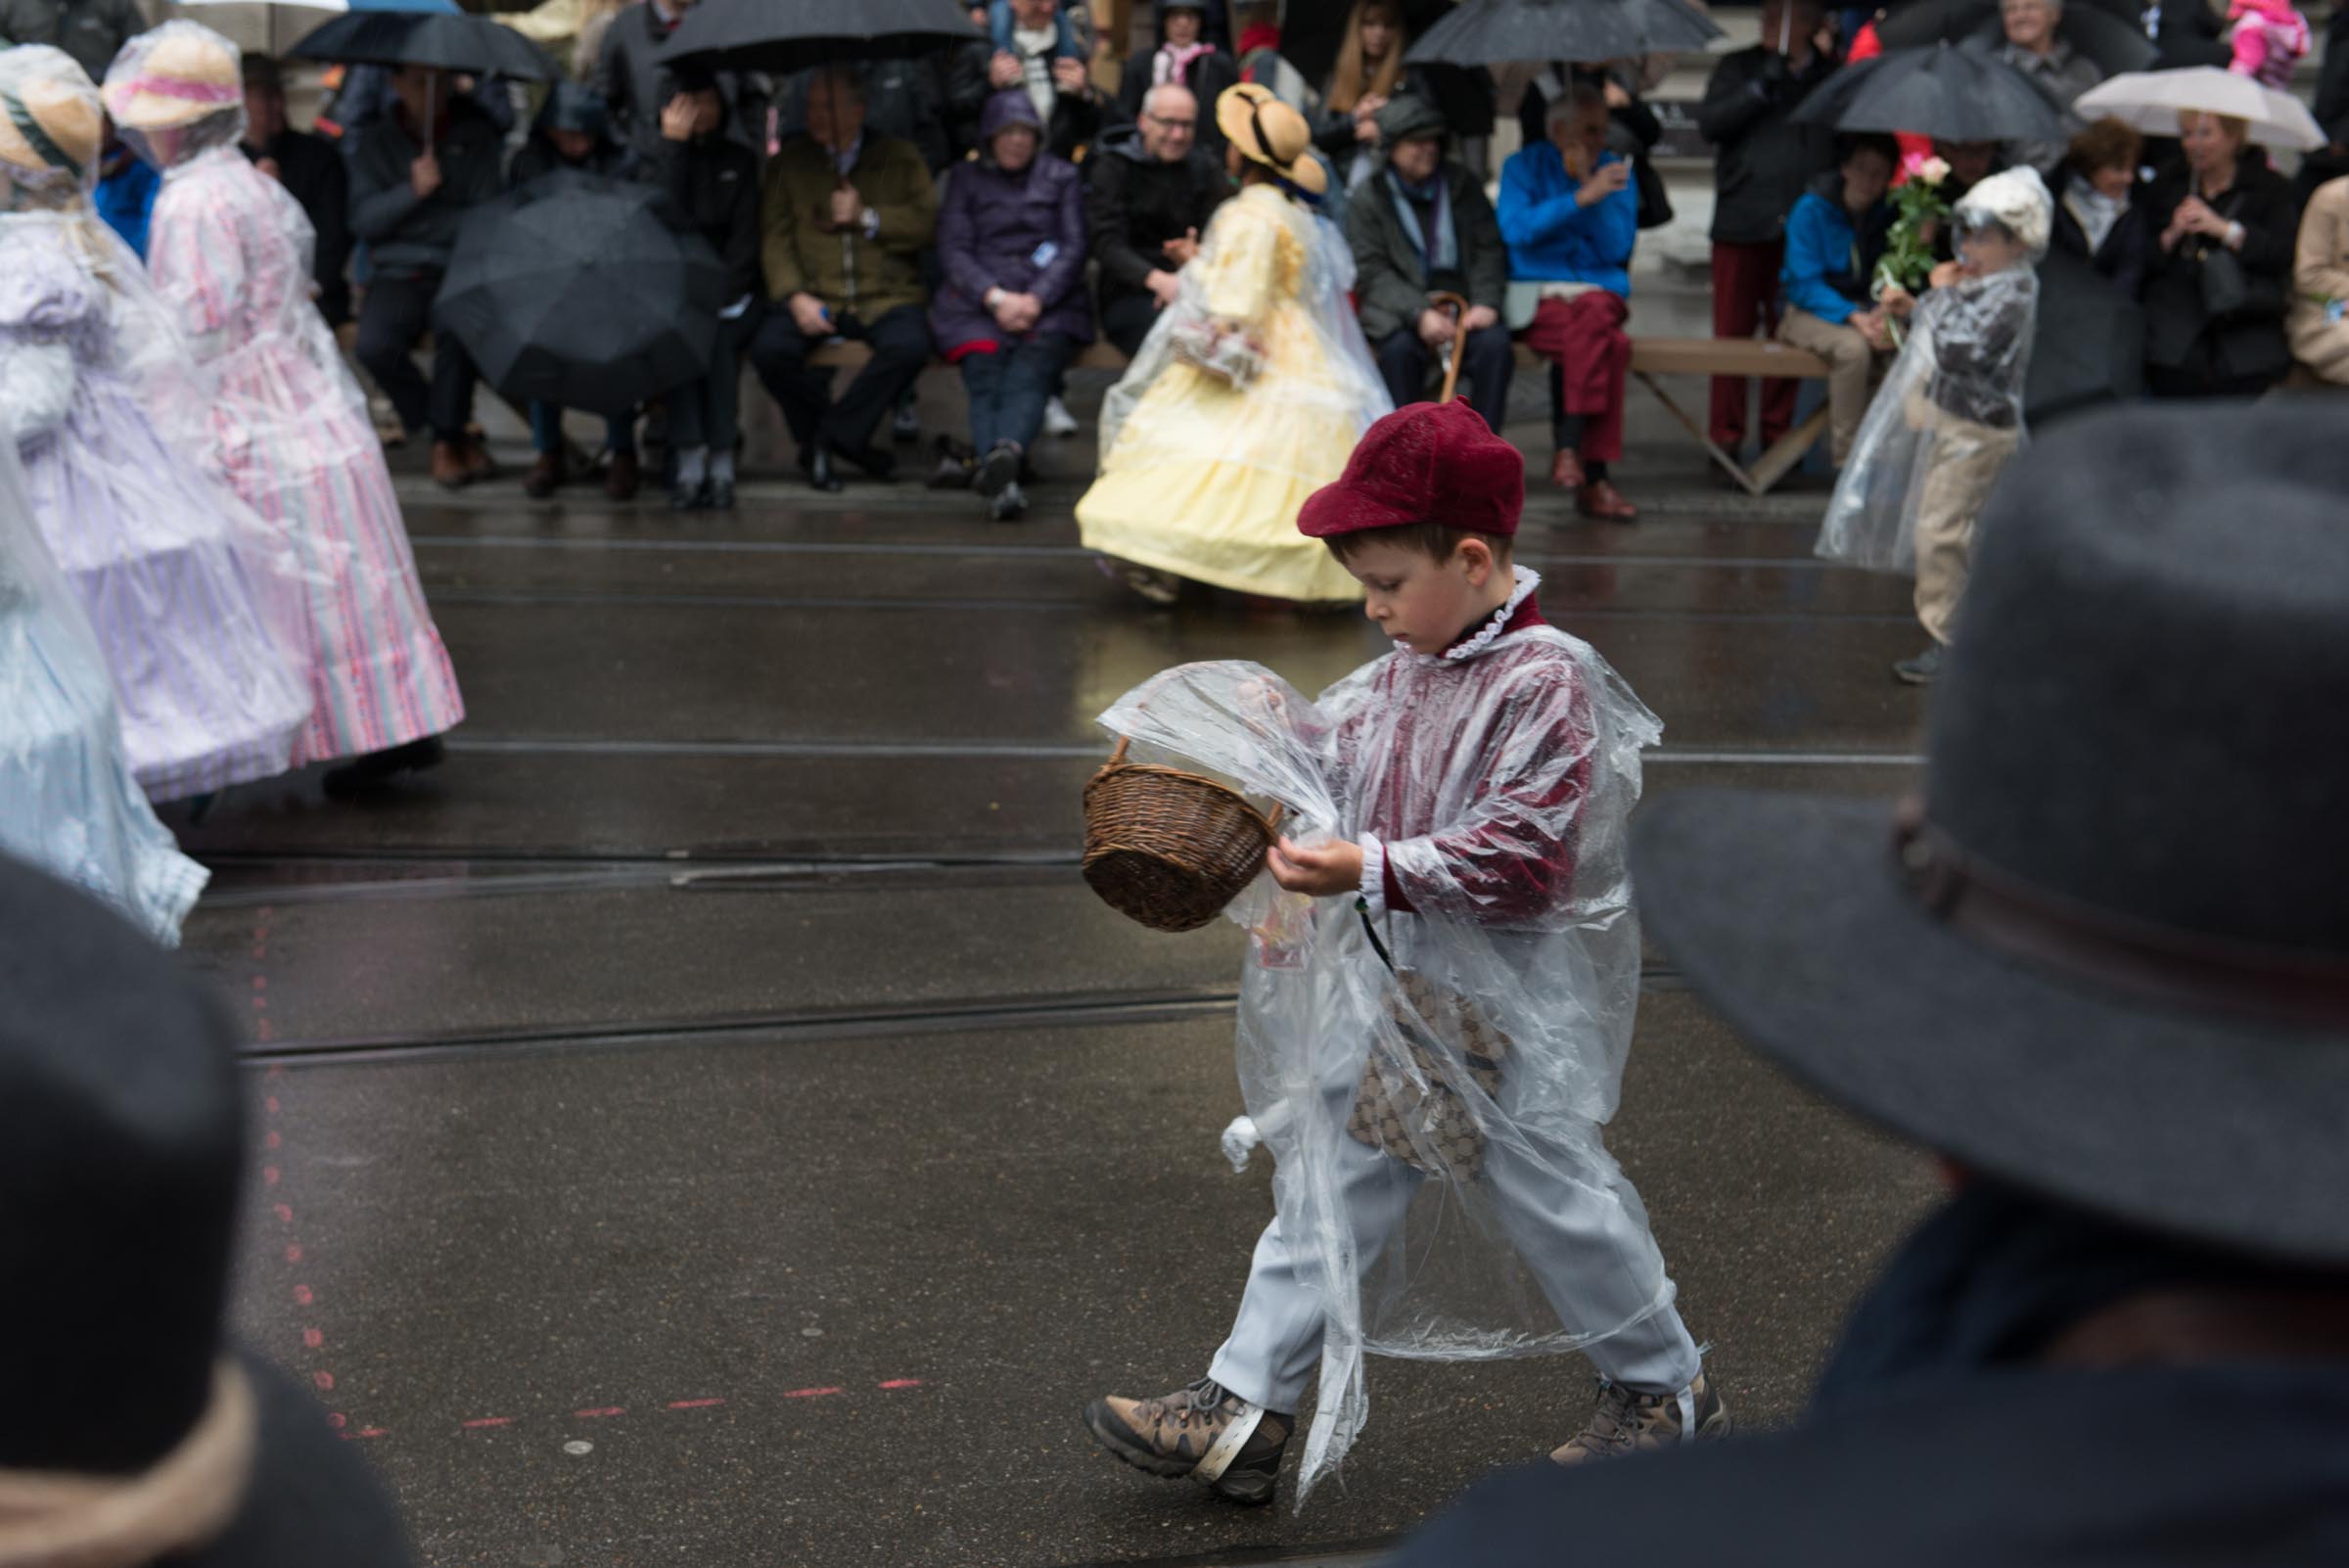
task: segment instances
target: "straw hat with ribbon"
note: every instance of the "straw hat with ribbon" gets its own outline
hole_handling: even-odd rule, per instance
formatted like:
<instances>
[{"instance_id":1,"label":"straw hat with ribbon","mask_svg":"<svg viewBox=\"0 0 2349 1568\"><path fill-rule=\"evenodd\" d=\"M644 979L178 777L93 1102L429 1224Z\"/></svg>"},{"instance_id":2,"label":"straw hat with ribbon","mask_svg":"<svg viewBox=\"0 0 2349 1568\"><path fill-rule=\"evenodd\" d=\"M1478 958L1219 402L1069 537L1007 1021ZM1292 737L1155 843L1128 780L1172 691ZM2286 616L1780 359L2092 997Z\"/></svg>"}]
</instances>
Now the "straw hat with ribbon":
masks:
<instances>
[{"instance_id":1,"label":"straw hat with ribbon","mask_svg":"<svg viewBox=\"0 0 2349 1568\"><path fill-rule=\"evenodd\" d=\"M94 167L103 143L103 116L95 84L69 56L53 47L27 45L0 54L0 161L32 173L60 172L79 183Z\"/></svg>"},{"instance_id":2,"label":"straw hat with ribbon","mask_svg":"<svg viewBox=\"0 0 2349 1568\"><path fill-rule=\"evenodd\" d=\"M105 106L118 125L147 131L188 126L214 114L243 105L243 87L237 47L217 32L193 23L174 20L131 41L109 70L104 93Z\"/></svg>"},{"instance_id":3,"label":"straw hat with ribbon","mask_svg":"<svg viewBox=\"0 0 2349 1568\"><path fill-rule=\"evenodd\" d=\"M1304 117L1259 83L1242 83L1226 89L1216 100L1217 124L1225 137L1247 159L1270 168L1306 193L1316 196L1326 191L1327 179L1321 164L1311 156L1312 132Z\"/></svg>"}]
</instances>

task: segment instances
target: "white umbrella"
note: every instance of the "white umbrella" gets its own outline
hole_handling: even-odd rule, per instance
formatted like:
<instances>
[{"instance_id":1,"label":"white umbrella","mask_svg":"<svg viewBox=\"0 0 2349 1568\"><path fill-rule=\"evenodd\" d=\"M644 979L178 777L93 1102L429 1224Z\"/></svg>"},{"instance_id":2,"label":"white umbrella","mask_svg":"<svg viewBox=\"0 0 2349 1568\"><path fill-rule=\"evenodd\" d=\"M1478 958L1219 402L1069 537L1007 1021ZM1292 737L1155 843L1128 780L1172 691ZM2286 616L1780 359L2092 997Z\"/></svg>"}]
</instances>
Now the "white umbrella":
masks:
<instances>
[{"instance_id":1,"label":"white umbrella","mask_svg":"<svg viewBox=\"0 0 2349 1568\"><path fill-rule=\"evenodd\" d=\"M2214 67L2192 67L2166 70L2116 74L2079 97L2071 107L2083 119L2115 116L2144 134L2167 137L2179 134L2181 111L2237 118L2247 123L2251 143L2275 148L2306 151L2326 146L2327 139L2306 107L2290 95L2264 87L2252 78Z\"/></svg>"},{"instance_id":2,"label":"white umbrella","mask_svg":"<svg viewBox=\"0 0 2349 1568\"><path fill-rule=\"evenodd\" d=\"M225 34L244 51L276 57L284 53L283 45L318 24L322 13L340 13L352 9L348 0L174 0L168 11L203 23Z\"/></svg>"}]
</instances>

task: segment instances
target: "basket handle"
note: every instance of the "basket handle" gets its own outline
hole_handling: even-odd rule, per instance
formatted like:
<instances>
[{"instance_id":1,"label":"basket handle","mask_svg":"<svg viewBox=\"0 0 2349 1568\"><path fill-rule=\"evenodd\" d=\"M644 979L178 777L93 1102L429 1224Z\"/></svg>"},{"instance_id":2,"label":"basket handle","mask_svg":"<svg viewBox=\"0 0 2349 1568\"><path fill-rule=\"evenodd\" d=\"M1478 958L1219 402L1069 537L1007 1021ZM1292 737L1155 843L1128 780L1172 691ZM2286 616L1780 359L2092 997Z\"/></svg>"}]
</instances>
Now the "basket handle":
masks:
<instances>
[{"instance_id":1,"label":"basket handle","mask_svg":"<svg viewBox=\"0 0 2349 1568\"><path fill-rule=\"evenodd\" d=\"M1103 772L1116 768L1124 764L1128 751L1129 737L1121 735L1108 761L1104 765ZM1275 801L1268 815L1262 816L1268 833L1277 834L1279 824L1285 813L1285 806Z\"/></svg>"}]
</instances>

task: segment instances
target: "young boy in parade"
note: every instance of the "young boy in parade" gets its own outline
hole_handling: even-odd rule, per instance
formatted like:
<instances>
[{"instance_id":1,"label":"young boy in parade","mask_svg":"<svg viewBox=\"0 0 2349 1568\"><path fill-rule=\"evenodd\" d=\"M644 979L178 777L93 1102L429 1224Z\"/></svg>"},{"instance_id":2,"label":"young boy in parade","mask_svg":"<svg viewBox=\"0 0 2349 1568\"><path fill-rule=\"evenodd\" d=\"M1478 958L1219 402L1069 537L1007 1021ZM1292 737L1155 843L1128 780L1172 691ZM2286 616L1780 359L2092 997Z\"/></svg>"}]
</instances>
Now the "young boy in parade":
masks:
<instances>
[{"instance_id":1,"label":"young boy in parade","mask_svg":"<svg viewBox=\"0 0 2349 1568\"><path fill-rule=\"evenodd\" d=\"M1234 1326L1202 1378L1166 1396L1094 1400L1084 1420L1109 1452L1153 1475L1189 1478L1237 1502L1268 1501L1303 1395L1318 1366L1317 1403L1299 1474L1300 1499L1343 1454L1367 1416L1363 1354L1459 1360L1582 1350L1601 1372L1601 1400L1588 1424L1550 1456L1565 1465L1726 1433L1728 1414L1706 1379L1638 1196L1603 1146L1637 1006L1639 941L1624 867L1625 826L1659 721L1592 649L1545 623L1534 600L1539 575L1511 563L1524 487L1523 458L1465 404L1412 404L1373 424L1336 482L1312 495L1297 520L1364 588L1366 614L1397 647L1310 702L1259 666L1185 665L1131 691L1101 719L1140 753L1205 767L1289 808L1267 872L1227 913L1251 931L1238 1022L1240 1072L1249 1114L1225 1137L1236 1163L1259 1137L1274 1150L1276 1216L1259 1240Z\"/></svg>"},{"instance_id":2,"label":"young boy in parade","mask_svg":"<svg viewBox=\"0 0 2349 1568\"><path fill-rule=\"evenodd\" d=\"M1999 475L2022 442L2024 392L2036 323L2039 262L2051 235L2053 200L2035 171L2019 167L1983 178L1964 194L1954 210L1958 258L1938 264L1921 300L1894 287L1885 291L1884 308L1910 323L1902 353L1872 405L1826 514L1818 554L1878 571L1915 574L1915 613L1932 641L1924 652L1894 664L1895 676L1908 684L1929 684L1939 677L1943 650L1953 637L1968 576L1974 525Z\"/></svg>"}]
</instances>

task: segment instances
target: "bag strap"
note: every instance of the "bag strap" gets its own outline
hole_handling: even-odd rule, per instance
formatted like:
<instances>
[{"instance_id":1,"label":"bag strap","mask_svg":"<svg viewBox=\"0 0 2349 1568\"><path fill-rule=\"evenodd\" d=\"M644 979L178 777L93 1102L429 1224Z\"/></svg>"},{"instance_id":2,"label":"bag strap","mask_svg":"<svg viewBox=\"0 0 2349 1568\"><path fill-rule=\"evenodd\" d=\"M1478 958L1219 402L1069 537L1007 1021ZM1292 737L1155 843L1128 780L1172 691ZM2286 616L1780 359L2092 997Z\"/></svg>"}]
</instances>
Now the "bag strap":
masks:
<instances>
[{"instance_id":1,"label":"bag strap","mask_svg":"<svg viewBox=\"0 0 2349 1568\"><path fill-rule=\"evenodd\" d=\"M1365 899L1358 897L1355 906L1372 949L1391 974L1396 973L1395 965L1371 919L1367 903Z\"/></svg>"}]
</instances>

